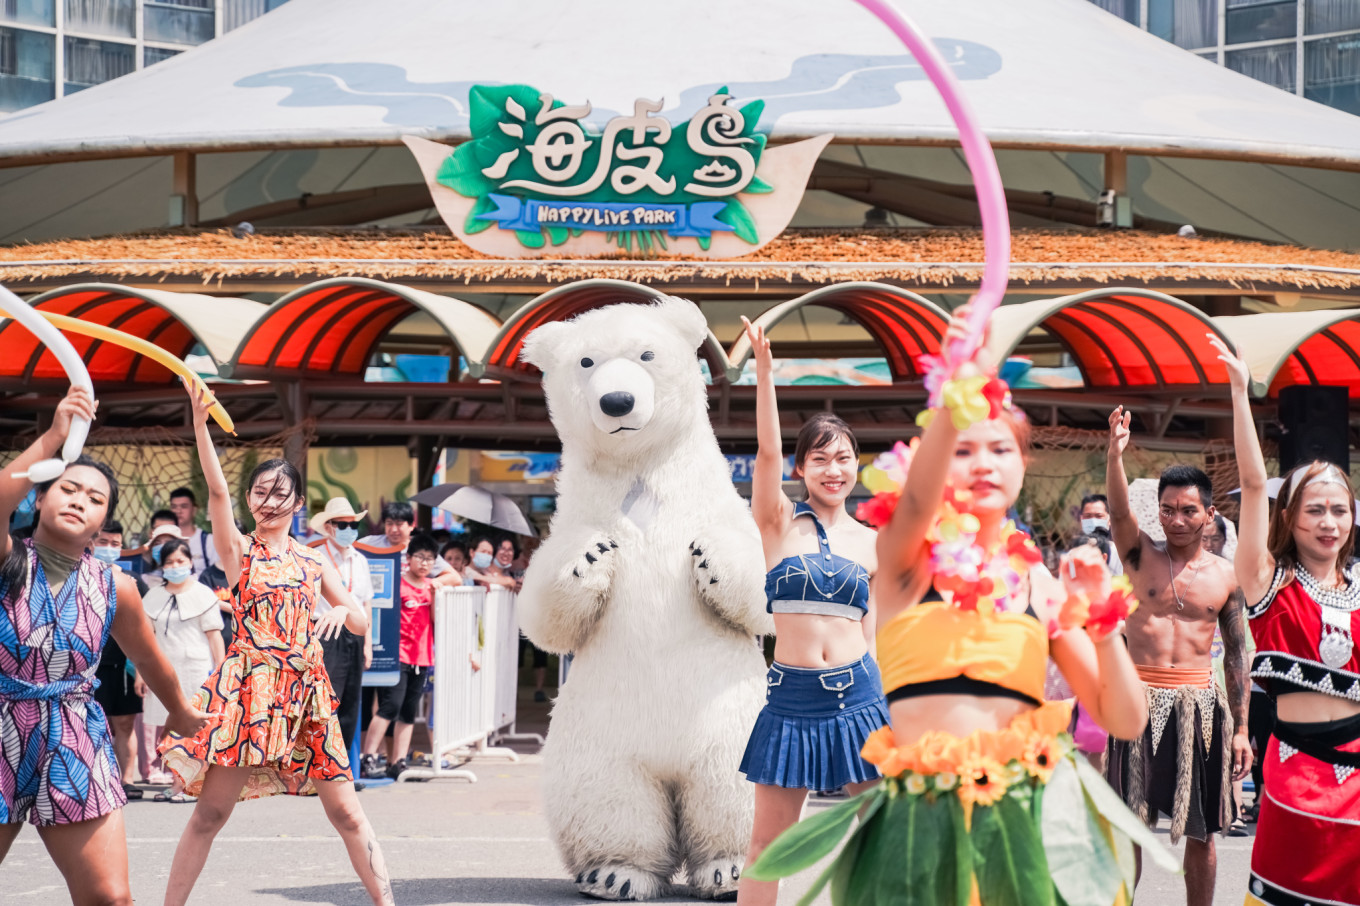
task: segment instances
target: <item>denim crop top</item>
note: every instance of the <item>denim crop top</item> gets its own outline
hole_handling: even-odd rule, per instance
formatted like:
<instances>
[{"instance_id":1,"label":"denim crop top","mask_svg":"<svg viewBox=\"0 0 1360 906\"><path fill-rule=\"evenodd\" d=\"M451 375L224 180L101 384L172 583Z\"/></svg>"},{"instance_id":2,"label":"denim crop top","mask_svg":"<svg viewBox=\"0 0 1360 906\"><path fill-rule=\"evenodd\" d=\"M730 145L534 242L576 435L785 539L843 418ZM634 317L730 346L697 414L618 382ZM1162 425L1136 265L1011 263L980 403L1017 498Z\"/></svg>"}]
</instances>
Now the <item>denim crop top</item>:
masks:
<instances>
[{"instance_id":1,"label":"denim crop top","mask_svg":"<svg viewBox=\"0 0 1360 906\"><path fill-rule=\"evenodd\" d=\"M781 560L766 576L767 613L799 613L829 615L860 621L868 610L870 574L859 563L831 553L827 533L810 506L804 502L795 502L792 518L811 517L815 527L819 546L819 553L792 556Z\"/></svg>"}]
</instances>

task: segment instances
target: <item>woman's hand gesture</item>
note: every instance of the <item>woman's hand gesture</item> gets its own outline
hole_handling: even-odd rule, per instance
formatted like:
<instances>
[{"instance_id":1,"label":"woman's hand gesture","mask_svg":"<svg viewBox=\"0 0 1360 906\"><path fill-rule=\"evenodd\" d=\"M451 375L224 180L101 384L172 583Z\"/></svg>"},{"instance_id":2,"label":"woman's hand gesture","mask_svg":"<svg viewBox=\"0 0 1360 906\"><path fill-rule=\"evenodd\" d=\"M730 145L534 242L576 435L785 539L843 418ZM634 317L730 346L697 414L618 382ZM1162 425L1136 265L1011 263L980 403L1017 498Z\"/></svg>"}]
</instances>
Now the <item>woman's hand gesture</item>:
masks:
<instances>
[{"instance_id":1,"label":"woman's hand gesture","mask_svg":"<svg viewBox=\"0 0 1360 906\"><path fill-rule=\"evenodd\" d=\"M320 639L328 641L338 638L344 628L347 617L346 609L342 607L334 607L318 618L314 625L315 633Z\"/></svg>"},{"instance_id":2,"label":"woman's hand gesture","mask_svg":"<svg viewBox=\"0 0 1360 906\"><path fill-rule=\"evenodd\" d=\"M70 432L74 418L84 418L92 422L95 417L98 403L88 389L72 385L65 396L57 405L49 431L55 439L64 442Z\"/></svg>"},{"instance_id":3,"label":"woman's hand gesture","mask_svg":"<svg viewBox=\"0 0 1360 906\"><path fill-rule=\"evenodd\" d=\"M1069 595L1082 594L1090 601L1102 601L1108 598L1111 592L1111 573L1100 552L1093 544L1083 544L1064 554L1060 561L1060 572L1062 581Z\"/></svg>"},{"instance_id":4,"label":"woman's hand gesture","mask_svg":"<svg viewBox=\"0 0 1360 906\"><path fill-rule=\"evenodd\" d=\"M946 353L966 338L969 332L969 320L972 310L970 301L952 310L946 330L941 342L941 347ZM984 333L970 360L972 367L960 367L959 376L967 376L974 373L990 373L993 363L991 355L987 348L988 333Z\"/></svg>"},{"instance_id":5,"label":"woman's hand gesture","mask_svg":"<svg viewBox=\"0 0 1360 906\"><path fill-rule=\"evenodd\" d=\"M1222 338L1210 331L1207 336L1211 345L1217 354L1218 359L1224 363L1233 395L1246 394L1250 383L1250 371L1239 350L1235 351L1229 348Z\"/></svg>"},{"instance_id":6,"label":"woman's hand gesture","mask_svg":"<svg viewBox=\"0 0 1360 906\"><path fill-rule=\"evenodd\" d=\"M742 315L741 319L748 339L752 348L752 356L755 362L757 374L767 374L772 371L773 363L770 341L766 335L762 326L753 325L748 318Z\"/></svg>"},{"instance_id":7,"label":"woman's hand gesture","mask_svg":"<svg viewBox=\"0 0 1360 906\"><path fill-rule=\"evenodd\" d=\"M185 385L191 401L192 418L195 428L206 425L210 410L217 402L215 398L206 385L185 381Z\"/></svg>"}]
</instances>

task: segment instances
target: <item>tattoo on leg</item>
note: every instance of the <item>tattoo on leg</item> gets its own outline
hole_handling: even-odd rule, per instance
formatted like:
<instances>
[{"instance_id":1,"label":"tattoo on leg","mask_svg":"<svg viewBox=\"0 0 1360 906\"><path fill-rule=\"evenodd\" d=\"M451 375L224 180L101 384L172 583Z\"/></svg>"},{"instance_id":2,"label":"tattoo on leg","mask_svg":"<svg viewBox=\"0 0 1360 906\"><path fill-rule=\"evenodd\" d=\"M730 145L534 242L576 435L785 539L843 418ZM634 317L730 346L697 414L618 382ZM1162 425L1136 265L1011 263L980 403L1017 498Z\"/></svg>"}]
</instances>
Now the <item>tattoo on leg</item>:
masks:
<instances>
[{"instance_id":1,"label":"tattoo on leg","mask_svg":"<svg viewBox=\"0 0 1360 906\"><path fill-rule=\"evenodd\" d=\"M369 838L366 845L370 867L378 884L380 900L385 906L395 906L395 902L386 870L385 864L375 836L370 829Z\"/></svg>"}]
</instances>

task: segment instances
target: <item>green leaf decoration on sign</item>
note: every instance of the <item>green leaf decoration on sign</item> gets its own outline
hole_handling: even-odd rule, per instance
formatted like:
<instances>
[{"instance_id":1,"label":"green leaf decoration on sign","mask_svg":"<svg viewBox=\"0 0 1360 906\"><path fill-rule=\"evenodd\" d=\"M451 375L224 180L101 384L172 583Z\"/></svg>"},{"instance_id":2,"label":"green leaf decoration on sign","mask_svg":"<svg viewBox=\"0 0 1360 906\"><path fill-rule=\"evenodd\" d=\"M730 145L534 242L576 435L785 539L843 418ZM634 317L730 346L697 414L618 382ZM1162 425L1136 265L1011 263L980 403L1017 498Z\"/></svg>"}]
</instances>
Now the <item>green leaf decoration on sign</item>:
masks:
<instances>
[{"instance_id":1,"label":"green leaf decoration on sign","mask_svg":"<svg viewBox=\"0 0 1360 906\"><path fill-rule=\"evenodd\" d=\"M712 237L710 236L697 237L697 242L702 250L707 251L710 249Z\"/></svg>"},{"instance_id":2,"label":"green leaf decoration on sign","mask_svg":"<svg viewBox=\"0 0 1360 906\"><path fill-rule=\"evenodd\" d=\"M974 806L971 831L974 865L980 900L990 906L1055 906L1053 883L1050 879L1041 836L1028 807L1013 797L1004 796L992 806Z\"/></svg>"},{"instance_id":3,"label":"green leaf decoration on sign","mask_svg":"<svg viewBox=\"0 0 1360 906\"><path fill-rule=\"evenodd\" d=\"M549 240L553 246L559 246L565 243L570 237L570 232L567 228L558 226L547 226L546 229Z\"/></svg>"},{"instance_id":4,"label":"green leaf decoration on sign","mask_svg":"<svg viewBox=\"0 0 1360 906\"><path fill-rule=\"evenodd\" d=\"M1075 769L1068 760L1061 760L1044 790L1044 806L1040 822L1041 834L1053 883L1065 906L1111 906L1124 882L1117 860L1107 841L1098 817L1087 804L1088 799Z\"/></svg>"},{"instance_id":5,"label":"green leaf decoration on sign","mask_svg":"<svg viewBox=\"0 0 1360 906\"><path fill-rule=\"evenodd\" d=\"M804 819L784 832L767 847L753 865L747 869L745 876L753 880L772 881L794 874L809 867L830 853L845 835L860 808L875 790L869 790L844 802Z\"/></svg>"},{"instance_id":6,"label":"green leaf decoration on sign","mask_svg":"<svg viewBox=\"0 0 1360 906\"><path fill-rule=\"evenodd\" d=\"M718 213L718 219L732 226L737 237L749 243L754 244L758 243L758 232L754 219L747 208L736 198L731 198L722 212Z\"/></svg>"},{"instance_id":7,"label":"green leaf decoration on sign","mask_svg":"<svg viewBox=\"0 0 1360 906\"><path fill-rule=\"evenodd\" d=\"M1109 786L1099 772L1083 759L1078 757L1072 760L1084 790L1099 813L1118 831L1129 837L1134 844L1142 849L1145 860L1149 858L1165 870L1178 874L1182 871L1180 863L1175 856L1142 820L1138 818Z\"/></svg>"},{"instance_id":8,"label":"green leaf decoration on sign","mask_svg":"<svg viewBox=\"0 0 1360 906\"><path fill-rule=\"evenodd\" d=\"M452 189L465 197L478 197L494 188L494 183L484 177L477 166L469 142L457 147L453 153L443 161L436 175L436 181Z\"/></svg>"},{"instance_id":9,"label":"green leaf decoration on sign","mask_svg":"<svg viewBox=\"0 0 1360 906\"><path fill-rule=\"evenodd\" d=\"M545 239L542 231L529 231L521 230L515 233L521 245L528 248L542 248L545 244Z\"/></svg>"},{"instance_id":10,"label":"green leaf decoration on sign","mask_svg":"<svg viewBox=\"0 0 1360 906\"><path fill-rule=\"evenodd\" d=\"M464 232L470 235L480 232L494 226L495 221L484 219L478 219L478 215L494 210L496 206L488 197L483 196L478 199L466 218L464 225Z\"/></svg>"},{"instance_id":11,"label":"green leaf decoration on sign","mask_svg":"<svg viewBox=\"0 0 1360 906\"><path fill-rule=\"evenodd\" d=\"M743 190L744 194L767 194L774 191L773 187L758 176L754 176Z\"/></svg>"}]
</instances>

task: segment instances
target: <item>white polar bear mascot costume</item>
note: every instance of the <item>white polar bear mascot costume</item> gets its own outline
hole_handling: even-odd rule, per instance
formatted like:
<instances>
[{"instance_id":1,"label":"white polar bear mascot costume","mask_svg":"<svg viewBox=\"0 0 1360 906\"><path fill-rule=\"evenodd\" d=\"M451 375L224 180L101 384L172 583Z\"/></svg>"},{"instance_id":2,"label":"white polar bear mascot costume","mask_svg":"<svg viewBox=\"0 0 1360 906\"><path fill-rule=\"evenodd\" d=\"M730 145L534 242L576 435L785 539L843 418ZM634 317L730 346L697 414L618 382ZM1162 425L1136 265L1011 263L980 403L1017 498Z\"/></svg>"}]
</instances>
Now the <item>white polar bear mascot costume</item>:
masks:
<instances>
[{"instance_id":1,"label":"white polar bear mascot costume","mask_svg":"<svg viewBox=\"0 0 1360 906\"><path fill-rule=\"evenodd\" d=\"M753 790L738 770L745 745L764 700L764 659L753 638L774 629L765 611L763 551L749 508L736 492L707 416L707 393L695 357L707 325L696 304L665 297L654 304L616 304L543 326L528 335L521 357L542 369L550 416L563 444L557 505L548 539L532 558L517 604L522 630L542 650L575 654L569 677L554 706L544 756L546 814L559 851L582 894L617 901L659 896L682 866L694 896L734 898L753 820Z\"/></svg>"}]
</instances>

